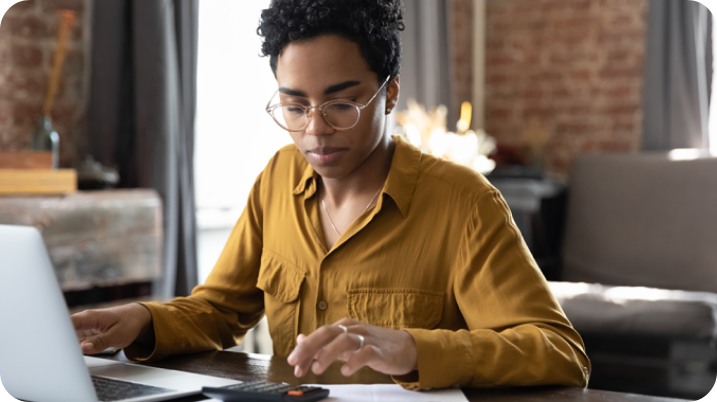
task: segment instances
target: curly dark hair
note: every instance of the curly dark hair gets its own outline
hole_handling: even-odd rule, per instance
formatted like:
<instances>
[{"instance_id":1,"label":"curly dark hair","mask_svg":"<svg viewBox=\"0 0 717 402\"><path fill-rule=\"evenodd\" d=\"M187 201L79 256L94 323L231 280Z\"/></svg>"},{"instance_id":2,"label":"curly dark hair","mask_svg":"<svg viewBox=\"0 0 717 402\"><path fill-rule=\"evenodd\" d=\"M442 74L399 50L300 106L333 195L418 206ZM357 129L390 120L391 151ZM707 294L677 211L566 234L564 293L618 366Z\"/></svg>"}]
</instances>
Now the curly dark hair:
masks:
<instances>
[{"instance_id":1,"label":"curly dark hair","mask_svg":"<svg viewBox=\"0 0 717 402\"><path fill-rule=\"evenodd\" d=\"M400 75L401 53L401 43L399 31L405 30L401 0L272 0L269 8L262 11L261 22L256 32L264 38L261 55L270 57L270 64L275 76L278 57L286 45L294 41L308 40L326 34L334 34L339 35L357 44L361 54L373 72L377 73L379 83L383 82L389 74L392 79Z\"/></svg>"}]
</instances>

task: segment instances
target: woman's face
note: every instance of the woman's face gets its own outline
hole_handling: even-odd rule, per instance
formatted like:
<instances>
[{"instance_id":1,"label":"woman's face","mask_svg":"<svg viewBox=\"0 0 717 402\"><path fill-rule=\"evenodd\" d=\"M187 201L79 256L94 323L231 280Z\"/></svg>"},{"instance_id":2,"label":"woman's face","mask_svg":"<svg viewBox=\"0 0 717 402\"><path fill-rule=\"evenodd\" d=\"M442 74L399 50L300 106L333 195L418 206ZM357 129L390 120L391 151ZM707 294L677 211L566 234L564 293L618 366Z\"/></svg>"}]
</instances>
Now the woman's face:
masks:
<instances>
[{"instance_id":1,"label":"woman's face","mask_svg":"<svg viewBox=\"0 0 717 402\"><path fill-rule=\"evenodd\" d=\"M293 42L286 46L278 58L276 76L280 89L279 94L281 102L294 102L309 106L316 106L333 99L351 100L362 105L367 103L380 87L376 73L372 72L359 51L358 45L337 35L324 35L307 41ZM334 130L316 109L306 128L300 132L290 132L295 144L316 172L323 177L337 179L344 177L355 171L379 145L384 138L387 108L393 108L398 97L397 79L387 83L388 92L383 91L365 108L361 111L359 121L353 128L344 131Z\"/></svg>"}]
</instances>

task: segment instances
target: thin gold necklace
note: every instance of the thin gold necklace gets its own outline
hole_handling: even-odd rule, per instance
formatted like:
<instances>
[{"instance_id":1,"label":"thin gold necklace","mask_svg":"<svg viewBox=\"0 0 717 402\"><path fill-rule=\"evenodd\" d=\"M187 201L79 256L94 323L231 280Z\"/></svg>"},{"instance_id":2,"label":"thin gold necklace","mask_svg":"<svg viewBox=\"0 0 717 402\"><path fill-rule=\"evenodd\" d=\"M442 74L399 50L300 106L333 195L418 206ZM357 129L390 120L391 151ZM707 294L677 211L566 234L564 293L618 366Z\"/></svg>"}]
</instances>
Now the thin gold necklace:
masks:
<instances>
[{"instance_id":1,"label":"thin gold necklace","mask_svg":"<svg viewBox=\"0 0 717 402\"><path fill-rule=\"evenodd\" d=\"M340 237L341 235L336 228L325 205L325 202L323 198L322 198L321 202L324 210L327 216L332 227L338 236ZM366 212L385 185L385 181L372 198L369 203L366 207L362 214Z\"/></svg>"}]
</instances>

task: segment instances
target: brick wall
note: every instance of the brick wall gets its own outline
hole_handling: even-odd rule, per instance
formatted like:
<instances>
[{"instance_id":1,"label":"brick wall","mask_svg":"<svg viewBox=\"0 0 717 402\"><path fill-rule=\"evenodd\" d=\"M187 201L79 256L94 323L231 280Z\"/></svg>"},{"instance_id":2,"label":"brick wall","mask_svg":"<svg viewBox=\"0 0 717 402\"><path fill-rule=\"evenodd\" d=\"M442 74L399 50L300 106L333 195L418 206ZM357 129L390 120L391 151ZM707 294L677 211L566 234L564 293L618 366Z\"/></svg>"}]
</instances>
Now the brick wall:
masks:
<instances>
[{"instance_id":1,"label":"brick wall","mask_svg":"<svg viewBox=\"0 0 717 402\"><path fill-rule=\"evenodd\" d=\"M448 5L452 21L453 29L451 30L449 38L453 41L454 50L453 54L454 60L454 78L456 83L454 96L456 99L455 105L459 105L463 102L467 101L473 103L473 36L474 28L473 24L474 4L474 0L449 0Z\"/></svg>"},{"instance_id":2,"label":"brick wall","mask_svg":"<svg viewBox=\"0 0 717 402\"><path fill-rule=\"evenodd\" d=\"M574 156L584 152L627 152L639 149L641 125L642 64L646 26L645 21L648 0L487 0L486 53L486 130L502 144L521 146L525 132L546 132L549 137L545 155L546 169L566 175ZM62 164L66 166L76 162L82 143L84 124L83 109L83 28L84 0L29 0L13 6L4 17L0 26L0 149L6 150L23 148L29 144L36 117L41 113L54 54L58 9L76 10L78 17L63 70L59 91L52 117L61 138ZM472 99L473 67L472 62L473 0L451 0L453 27L456 104Z\"/></svg>"},{"instance_id":3,"label":"brick wall","mask_svg":"<svg viewBox=\"0 0 717 402\"><path fill-rule=\"evenodd\" d=\"M50 73L54 60L59 10L64 9L76 11L77 20L70 36L70 41L58 88L58 92L52 114L53 124L60 136L62 166L71 166L77 161L84 128L83 77L84 73L83 30L82 22L85 5L84 0L28 0L16 4L5 14L0 25L0 150L14 150L29 147L33 130L44 106Z\"/></svg>"},{"instance_id":4,"label":"brick wall","mask_svg":"<svg viewBox=\"0 0 717 402\"><path fill-rule=\"evenodd\" d=\"M486 130L502 144L520 148L525 142L524 136L544 134L548 137L544 158L545 167L549 171L567 176L572 162L576 155L587 152L628 152L640 149L642 106L641 100L643 59L645 50L646 16L648 0L487 0L486 21ZM459 32L455 33L457 97L471 99L472 77L466 77L465 61L461 54L470 51L472 44L466 43L464 30L472 29L471 13L464 11L472 0L452 0L456 17L465 21L453 24Z\"/></svg>"}]
</instances>

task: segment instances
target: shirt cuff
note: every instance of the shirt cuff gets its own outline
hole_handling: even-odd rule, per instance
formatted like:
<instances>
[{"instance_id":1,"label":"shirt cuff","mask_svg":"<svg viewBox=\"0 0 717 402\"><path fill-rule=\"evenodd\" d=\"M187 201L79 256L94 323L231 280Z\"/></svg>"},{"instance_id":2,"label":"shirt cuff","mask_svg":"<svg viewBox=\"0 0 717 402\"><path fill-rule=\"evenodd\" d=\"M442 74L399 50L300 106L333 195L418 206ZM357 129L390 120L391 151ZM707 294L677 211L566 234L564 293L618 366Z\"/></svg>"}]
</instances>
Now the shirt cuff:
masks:
<instances>
[{"instance_id":1,"label":"shirt cuff","mask_svg":"<svg viewBox=\"0 0 717 402\"><path fill-rule=\"evenodd\" d=\"M418 372L413 372L403 376L392 376L393 381L409 390L428 390L434 388L444 388L453 386L457 384L464 385L470 384L473 372L471 353L471 343L467 331L432 330L420 329L404 329L412 335L415 341L417 349Z\"/></svg>"},{"instance_id":2,"label":"shirt cuff","mask_svg":"<svg viewBox=\"0 0 717 402\"><path fill-rule=\"evenodd\" d=\"M161 328L166 326L170 319L170 317L165 306L159 302L138 302L148 309L152 317L152 323L155 336L155 343L154 348L149 348L134 342L122 350L127 358L133 361L142 362L147 362L156 361L168 356L170 354L166 347L161 346L167 344L166 340L161 339L162 333Z\"/></svg>"}]
</instances>

